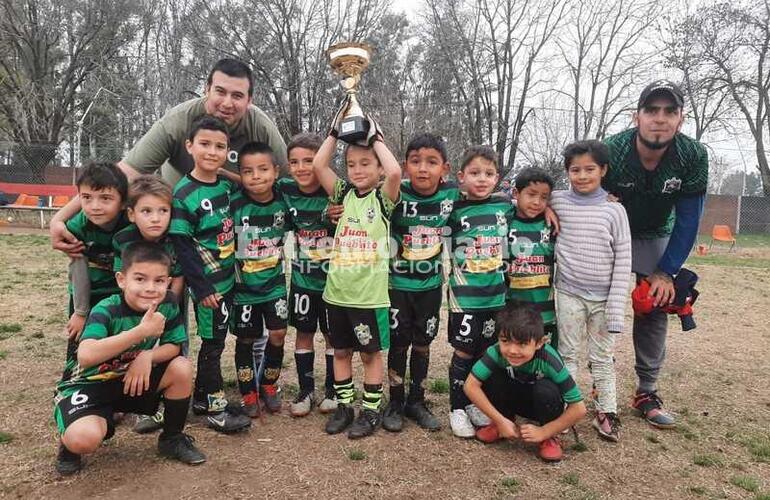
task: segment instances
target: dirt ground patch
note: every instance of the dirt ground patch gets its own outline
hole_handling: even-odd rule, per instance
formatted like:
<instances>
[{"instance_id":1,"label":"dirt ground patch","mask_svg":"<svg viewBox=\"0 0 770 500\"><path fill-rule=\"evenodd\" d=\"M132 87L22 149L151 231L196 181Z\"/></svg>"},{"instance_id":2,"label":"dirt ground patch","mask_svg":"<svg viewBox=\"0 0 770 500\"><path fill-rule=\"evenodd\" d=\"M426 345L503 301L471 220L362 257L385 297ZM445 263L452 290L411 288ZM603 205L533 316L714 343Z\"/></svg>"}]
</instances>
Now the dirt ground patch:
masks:
<instances>
[{"instance_id":1,"label":"dirt ground patch","mask_svg":"<svg viewBox=\"0 0 770 500\"><path fill-rule=\"evenodd\" d=\"M770 268L733 265L696 264L692 266L701 276L701 296L696 315L698 330L683 334L675 318L671 319L667 366L659 385L668 406L678 414L682 424L677 431L659 432L649 427L625 408L634 386L630 307L627 327L617 346L618 389L623 427L621 442L615 445L599 441L587 420L577 427L586 451L571 449L575 438L566 436L567 458L556 466L541 463L528 447L507 443L489 446L452 437L447 423L448 397L444 394L428 394L445 427L441 432L427 433L409 424L403 433L394 435L381 430L374 437L359 442L324 435L321 415L293 420L287 413L255 423L249 434L221 437L194 419L188 429L208 458L207 464L192 468L157 458L155 437L135 435L126 425L88 461L86 469L74 478L62 480L53 471L57 440L52 415L52 391L63 365L65 342L62 329L66 319L66 258L50 249L45 235L0 235L0 429L0 496L15 498L158 497L199 498L215 494L233 498L350 498L354 497L399 498L752 498L770 491L770 330L767 325L770 302ZM450 350L441 334L434 345L429 379L445 380ZM297 389L292 353L293 335L290 331L282 385L288 395ZM235 395L231 338L224 358L231 394ZM753 248L748 259L770 259L770 250ZM591 385L585 375L578 380L585 394ZM317 359L318 387L322 386L320 355Z\"/></svg>"}]
</instances>

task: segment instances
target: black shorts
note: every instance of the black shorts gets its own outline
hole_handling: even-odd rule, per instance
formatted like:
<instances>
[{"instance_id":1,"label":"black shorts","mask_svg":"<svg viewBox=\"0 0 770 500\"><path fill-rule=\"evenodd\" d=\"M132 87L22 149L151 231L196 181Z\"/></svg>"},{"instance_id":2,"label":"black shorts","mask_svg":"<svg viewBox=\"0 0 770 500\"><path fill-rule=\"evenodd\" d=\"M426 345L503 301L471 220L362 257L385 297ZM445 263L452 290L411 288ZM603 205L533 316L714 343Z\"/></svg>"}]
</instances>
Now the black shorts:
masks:
<instances>
[{"instance_id":1,"label":"black shorts","mask_svg":"<svg viewBox=\"0 0 770 500\"><path fill-rule=\"evenodd\" d=\"M152 367L149 389L143 392L141 396L132 397L123 393L124 385L123 379L116 379L105 382L86 385L74 391L66 390L56 396L56 403L54 414L59 433L63 434L67 427L77 420L89 415L101 416L107 421L108 429L105 439L110 438L114 433L114 423L112 417L114 412L135 413L147 415L154 415L158 408L162 395L157 389L170 361Z\"/></svg>"},{"instance_id":2,"label":"black shorts","mask_svg":"<svg viewBox=\"0 0 770 500\"><path fill-rule=\"evenodd\" d=\"M257 339L262 337L264 333L264 329L271 330L280 330L285 329L287 325L288 305L284 296L279 298L258 304L238 305L234 306L234 328L233 332L238 338L249 339Z\"/></svg>"},{"instance_id":3,"label":"black shorts","mask_svg":"<svg viewBox=\"0 0 770 500\"><path fill-rule=\"evenodd\" d=\"M202 339L211 340L220 340L226 338L232 319L233 290L224 294L217 308L213 309L205 307L200 303L195 303L195 314L197 326L197 333Z\"/></svg>"},{"instance_id":4,"label":"black shorts","mask_svg":"<svg viewBox=\"0 0 770 500\"><path fill-rule=\"evenodd\" d=\"M449 312L448 340L453 348L476 357L480 356L487 348L496 342L495 325L495 316L498 310L487 310L463 312Z\"/></svg>"},{"instance_id":5,"label":"black shorts","mask_svg":"<svg viewBox=\"0 0 770 500\"><path fill-rule=\"evenodd\" d=\"M308 291L292 285L289 296L289 325L296 328L297 332L308 333L315 333L319 328L323 335L328 335L329 331L326 308L326 304L322 298L322 292L316 292Z\"/></svg>"},{"instance_id":6,"label":"black shorts","mask_svg":"<svg viewBox=\"0 0 770 500\"><path fill-rule=\"evenodd\" d=\"M351 349L362 352L373 353L388 349L390 337L388 317L388 308L384 307L372 309L362 309L332 305L326 303L329 326L329 339L331 346L335 349Z\"/></svg>"},{"instance_id":7,"label":"black shorts","mask_svg":"<svg viewBox=\"0 0 770 500\"><path fill-rule=\"evenodd\" d=\"M439 328L440 316L440 310L442 302L442 290L440 287L432 290L410 292L391 289L389 292L391 304L390 311L390 331L392 347L407 347L411 344L422 346L428 346L436 336Z\"/></svg>"}]
</instances>

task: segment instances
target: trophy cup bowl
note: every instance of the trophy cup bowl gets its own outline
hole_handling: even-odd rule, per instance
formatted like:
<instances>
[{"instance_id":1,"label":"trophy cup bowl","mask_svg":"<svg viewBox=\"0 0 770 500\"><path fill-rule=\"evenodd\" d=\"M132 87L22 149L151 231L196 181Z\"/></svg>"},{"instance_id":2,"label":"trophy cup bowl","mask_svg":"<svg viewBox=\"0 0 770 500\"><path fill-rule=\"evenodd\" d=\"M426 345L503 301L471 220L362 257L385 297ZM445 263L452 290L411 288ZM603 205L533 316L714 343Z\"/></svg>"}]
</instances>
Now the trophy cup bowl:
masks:
<instances>
[{"instance_id":1,"label":"trophy cup bowl","mask_svg":"<svg viewBox=\"0 0 770 500\"><path fill-rule=\"evenodd\" d=\"M338 139L351 144L366 138L368 133L369 123L365 120L364 115L356 97L358 85L362 74L369 64L371 60L372 51L370 46L364 43L344 42L329 47L326 52L331 66L334 71L343 77L340 85L346 93L350 104L341 121L339 127Z\"/></svg>"}]
</instances>

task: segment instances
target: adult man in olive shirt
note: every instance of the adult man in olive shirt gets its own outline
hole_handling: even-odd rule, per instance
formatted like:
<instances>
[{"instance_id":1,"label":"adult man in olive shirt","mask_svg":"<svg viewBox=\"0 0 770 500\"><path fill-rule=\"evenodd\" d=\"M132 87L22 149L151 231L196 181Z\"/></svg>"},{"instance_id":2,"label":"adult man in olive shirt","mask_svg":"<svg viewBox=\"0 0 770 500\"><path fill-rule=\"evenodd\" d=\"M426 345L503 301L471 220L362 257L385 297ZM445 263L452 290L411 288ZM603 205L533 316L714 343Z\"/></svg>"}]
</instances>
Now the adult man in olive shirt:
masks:
<instances>
[{"instance_id":1,"label":"adult man in olive shirt","mask_svg":"<svg viewBox=\"0 0 770 500\"><path fill-rule=\"evenodd\" d=\"M230 138L227 166L223 174L231 178L237 178L238 151L245 143L255 141L268 143L275 152L279 163L286 165L286 153L285 144L276 126L266 114L251 103L253 92L253 78L250 68L242 62L232 59L222 59L215 64L208 76L204 97L189 100L169 110L135 145L118 165L130 180L141 174L159 172L172 186L184 175L192 169L192 159L186 151L185 145L191 122L205 114L212 115L224 121L229 130ZM64 227L64 222L73 216L80 208L80 202L76 197L56 214L50 224L52 247L78 257L84 246Z\"/></svg>"}]
</instances>

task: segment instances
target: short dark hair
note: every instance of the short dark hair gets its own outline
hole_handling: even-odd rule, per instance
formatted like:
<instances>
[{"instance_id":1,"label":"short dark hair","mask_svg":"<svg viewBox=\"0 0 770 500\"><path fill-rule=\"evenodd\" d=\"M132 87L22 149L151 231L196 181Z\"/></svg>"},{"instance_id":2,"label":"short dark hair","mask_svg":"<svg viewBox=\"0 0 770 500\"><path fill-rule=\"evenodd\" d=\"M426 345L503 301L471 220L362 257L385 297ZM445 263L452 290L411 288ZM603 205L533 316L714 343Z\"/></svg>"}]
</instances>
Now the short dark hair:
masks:
<instances>
[{"instance_id":1,"label":"short dark hair","mask_svg":"<svg viewBox=\"0 0 770 500\"><path fill-rule=\"evenodd\" d=\"M238 159L239 157L239 164L244 156L251 155L264 154L269 155L274 166L278 165L273 149L267 144L262 142L256 142L252 141L247 143L240 149Z\"/></svg>"},{"instance_id":2,"label":"short dark hair","mask_svg":"<svg viewBox=\"0 0 770 500\"><path fill-rule=\"evenodd\" d=\"M219 131L224 133L229 141L229 133L226 124L220 119L210 115L203 115L193 121L188 138L190 142L193 142L195 137L200 130L206 130Z\"/></svg>"},{"instance_id":3,"label":"short dark hair","mask_svg":"<svg viewBox=\"0 0 770 500\"><path fill-rule=\"evenodd\" d=\"M443 162L447 162L447 155L445 142L442 137L428 133L423 133L412 138L406 147L405 158L408 158L410 152L424 148L437 150L442 158Z\"/></svg>"},{"instance_id":4,"label":"short dark hair","mask_svg":"<svg viewBox=\"0 0 770 500\"><path fill-rule=\"evenodd\" d=\"M126 202L128 191L128 181L126 176L120 168L116 164L108 162L88 162L80 174L76 183L78 190L84 185L98 191L105 189L114 188L120 196L122 202Z\"/></svg>"},{"instance_id":5,"label":"short dark hair","mask_svg":"<svg viewBox=\"0 0 770 500\"><path fill-rule=\"evenodd\" d=\"M564 159L564 168L569 169L573 159L578 156L589 154L599 166L609 166L609 149L604 143L598 140L584 140L574 142L566 146L563 151L562 155Z\"/></svg>"},{"instance_id":6,"label":"short dark hair","mask_svg":"<svg viewBox=\"0 0 770 500\"><path fill-rule=\"evenodd\" d=\"M132 265L139 263L161 263L170 270L171 264L171 258L161 244L147 241L138 241L128 245L122 252L121 256L123 273L126 273Z\"/></svg>"},{"instance_id":7,"label":"short dark hair","mask_svg":"<svg viewBox=\"0 0 770 500\"><path fill-rule=\"evenodd\" d=\"M468 164L472 162L476 158L480 157L493 163L497 172L498 168L498 156L495 150L491 146L485 145L475 145L470 147L464 152L461 164L460 170L464 171Z\"/></svg>"},{"instance_id":8,"label":"short dark hair","mask_svg":"<svg viewBox=\"0 0 770 500\"><path fill-rule=\"evenodd\" d=\"M311 150L317 152L320 148L323 142L322 136L312 133L300 133L293 136L287 146L287 157L294 148L301 148Z\"/></svg>"},{"instance_id":9,"label":"short dark hair","mask_svg":"<svg viewBox=\"0 0 770 500\"><path fill-rule=\"evenodd\" d=\"M249 84L248 91L248 95L250 98L253 94L253 88L254 82L252 70L249 66L240 60L229 58L223 58L216 62L212 68L207 78L207 86L210 87L213 80L213 74L218 71L234 78L246 78Z\"/></svg>"},{"instance_id":10,"label":"short dark hair","mask_svg":"<svg viewBox=\"0 0 770 500\"><path fill-rule=\"evenodd\" d=\"M545 170L535 167L526 167L517 174L514 181L515 188L519 192L531 184L538 183L544 183L548 185L551 190L553 190L554 184L552 179Z\"/></svg>"},{"instance_id":11,"label":"short dark hair","mask_svg":"<svg viewBox=\"0 0 770 500\"><path fill-rule=\"evenodd\" d=\"M526 344L533 340L538 343L544 336L544 326L541 314L531 306L523 303L514 301L496 314L495 321L495 330L499 339L513 341L522 344Z\"/></svg>"},{"instance_id":12,"label":"short dark hair","mask_svg":"<svg viewBox=\"0 0 770 500\"><path fill-rule=\"evenodd\" d=\"M163 179L157 175L145 174L134 179L129 186L128 193L127 206L133 208L142 197L151 195L162 199L171 205L173 200L172 189L170 185Z\"/></svg>"}]
</instances>

